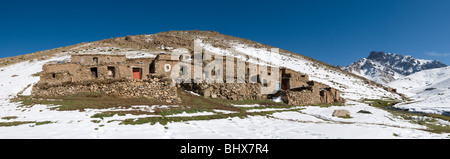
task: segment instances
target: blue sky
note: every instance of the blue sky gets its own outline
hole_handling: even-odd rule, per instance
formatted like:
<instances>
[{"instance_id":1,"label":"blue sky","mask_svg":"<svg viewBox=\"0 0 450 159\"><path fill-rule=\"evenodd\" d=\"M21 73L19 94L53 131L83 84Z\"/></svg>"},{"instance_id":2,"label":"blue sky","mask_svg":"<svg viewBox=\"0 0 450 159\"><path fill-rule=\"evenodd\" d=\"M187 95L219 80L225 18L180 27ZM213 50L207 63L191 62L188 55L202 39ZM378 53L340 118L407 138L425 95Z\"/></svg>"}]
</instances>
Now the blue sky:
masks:
<instances>
[{"instance_id":1,"label":"blue sky","mask_svg":"<svg viewBox=\"0 0 450 159\"><path fill-rule=\"evenodd\" d=\"M183 1L167 0L161 1L137 0L117 1L111 0L105 1L86 0L69 1L0 1L0 57L7 57L60 47L74 44L130 35L150 34L174 30L213 30L228 35L249 39L305 55L333 65L347 65L363 57L367 57L370 51L382 51L403 54L425 59L436 59L450 65L450 0L338 0L246 1L242 0L212 1L200 0Z\"/></svg>"}]
</instances>

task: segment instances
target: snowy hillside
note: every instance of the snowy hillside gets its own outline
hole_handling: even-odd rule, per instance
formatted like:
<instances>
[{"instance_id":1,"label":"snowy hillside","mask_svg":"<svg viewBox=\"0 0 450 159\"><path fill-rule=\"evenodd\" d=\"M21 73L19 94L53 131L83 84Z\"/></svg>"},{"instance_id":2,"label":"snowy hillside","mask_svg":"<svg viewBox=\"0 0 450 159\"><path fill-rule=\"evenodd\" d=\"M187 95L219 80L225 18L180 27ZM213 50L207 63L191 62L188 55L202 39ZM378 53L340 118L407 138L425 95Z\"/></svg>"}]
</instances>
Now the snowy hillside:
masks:
<instances>
[{"instance_id":1,"label":"snowy hillside","mask_svg":"<svg viewBox=\"0 0 450 159\"><path fill-rule=\"evenodd\" d=\"M408 104L401 105L397 105L397 107L406 109L410 109L410 111L416 111L430 113L445 114L450 115L450 67L444 67L435 69L425 70L399 79L393 82L389 83L390 86L398 89L398 91L412 97L416 101Z\"/></svg>"},{"instance_id":2,"label":"snowy hillside","mask_svg":"<svg viewBox=\"0 0 450 159\"><path fill-rule=\"evenodd\" d=\"M449 138L448 133L439 134L426 131L426 126L410 122L410 120L381 109L356 101L362 98L380 99L386 97L395 99L400 97L349 73L300 55L281 50L281 55L274 55L265 45L212 32L204 32L193 31L189 32L173 32L111 39L79 45L65 49L56 49L51 54L47 53L45 58L32 56L32 59L26 59L21 62L0 67L0 138L161 138L176 139L197 138L202 139L209 138L256 139L260 138L271 139L300 138ZM174 48L182 46L192 49L194 39L198 39L205 50L224 55L231 55L243 59L247 54L252 61L259 58L261 63L286 67L308 74L311 79L324 83L341 90L343 98L351 99L343 106L320 107L316 106L301 106L289 108L262 108L258 105L237 105L233 107L245 108L247 113L277 111L263 115L248 116L243 118L237 117L209 120L196 120L166 123L127 125L120 122L129 119L134 120L152 117L161 117L161 115L137 114L113 115L98 119L91 118L96 114L106 112L140 111L150 113L158 109L179 106L153 105L136 105L129 108L85 109L81 110L63 111L54 110L56 105L35 104L30 106L12 100L19 95L30 95L32 85L39 80L38 74L46 62L69 61L70 54L100 53L105 54L123 54L130 58L152 57L161 52L169 52ZM216 109L212 112L180 113L170 115L170 117L209 116L229 114L233 111ZM340 118L332 116L333 110L345 109L351 112L351 118ZM435 120L437 124L450 125L447 121ZM432 86L437 87L445 84L443 80ZM370 111L370 114L358 113L362 110ZM274 59L280 59L279 63L274 63ZM20 124L16 126L7 126L11 124Z\"/></svg>"},{"instance_id":3,"label":"snowy hillside","mask_svg":"<svg viewBox=\"0 0 450 159\"><path fill-rule=\"evenodd\" d=\"M352 100L359 100L364 98L375 99L379 99L384 97L396 99L400 99L399 95L386 91L378 85L371 84L367 80L308 57L302 55L279 49L280 54L276 54L271 52L274 47L255 42L250 40L224 35L216 32L204 31L174 31L148 35L129 36L125 37L108 39L94 42L80 44L66 49L54 49L53 55L66 54L104 54L125 55L129 58L154 57L160 53L169 53L178 48L186 48L190 50L194 50L194 41L198 41L203 49L207 50L214 54L227 55L233 56L254 63L260 63L289 68L309 75L311 79L328 85L341 91L342 97ZM247 60L246 56L250 57Z\"/></svg>"},{"instance_id":4,"label":"snowy hillside","mask_svg":"<svg viewBox=\"0 0 450 159\"><path fill-rule=\"evenodd\" d=\"M399 95L386 91L382 88L374 85L367 84L364 80L348 74L336 68L321 64L301 56L291 54L281 51L278 55L265 48L259 48L251 47L245 44L229 41L230 49L223 49L211 46L211 44L203 43L201 45L205 50L222 55L231 55L245 60L245 54L250 57L249 61L257 63L262 63L275 66L285 67L297 71L308 74L311 80L317 81L323 83L340 90L343 98L354 100L359 100L364 98L371 99L377 99L385 97L396 99L400 99Z\"/></svg>"},{"instance_id":5,"label":"snowy hillside","mask_svg":"<svg viewBox=\"0 0 450 159\"><path fill-rule=\"evenodd\" d=\"M381 84L386 84L395 80L423 70L431 69L436 68L446 67L447 65L435 60L428 60L416 59L411 56L380 52L371 52L368 58L364 58L345 67L342 67L342 69L358 75L369 79Z\"/></svg>"}]
</instances>

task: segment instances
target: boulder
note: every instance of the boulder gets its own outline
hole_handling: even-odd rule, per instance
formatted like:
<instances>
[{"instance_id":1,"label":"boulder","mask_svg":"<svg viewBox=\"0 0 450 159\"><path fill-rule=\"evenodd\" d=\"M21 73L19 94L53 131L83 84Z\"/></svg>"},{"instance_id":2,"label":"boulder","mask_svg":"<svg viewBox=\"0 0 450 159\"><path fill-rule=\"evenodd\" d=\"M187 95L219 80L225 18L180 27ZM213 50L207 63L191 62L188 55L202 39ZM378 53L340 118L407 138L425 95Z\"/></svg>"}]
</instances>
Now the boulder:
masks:
<instances>
[{"instance_id":1,"label":"boulder","mask_svg":"<svg viewBox=\"0 0 450 159\"><path fill-rule=\"evenodd\" d=\"M343 109L339 110L335 110L333 113L333 116L336 117L350 117L351 113L347 110Z\"/></svg>"},{"instance_id":2,"label":"boulder","mask_svg":"<svg viewBox=\"0 0 450 159\"><path fill-rule=\"evenodd\" d=\"M203 95L204 93L204 97L210 97L211 95L211 91L209 90L204 90Z\"/></svg>"}]
</instances>

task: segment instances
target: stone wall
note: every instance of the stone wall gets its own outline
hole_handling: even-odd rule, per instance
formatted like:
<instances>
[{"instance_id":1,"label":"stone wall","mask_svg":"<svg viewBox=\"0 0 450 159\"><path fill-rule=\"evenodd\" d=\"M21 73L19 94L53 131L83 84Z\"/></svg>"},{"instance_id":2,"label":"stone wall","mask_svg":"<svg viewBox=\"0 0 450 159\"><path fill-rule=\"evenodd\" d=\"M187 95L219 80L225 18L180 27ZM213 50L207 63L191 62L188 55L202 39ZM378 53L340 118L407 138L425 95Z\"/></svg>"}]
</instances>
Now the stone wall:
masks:
<instances>
[{"instance_id":1,"label":"stone wall","mask_svg":"<svg viewBox=\"0 0 450 159\"><path fill-rule=\"evenodd\" d=\"M309 105L326 104L330 104L345 103L345 99L341 98L339 90L330 87L330 86L317 82L311 81L306 82L307 86L298 87L285 90L280 90L275 94L271 96L276 97L281 96L282 100L286 103L290 105Z\"/></svg>"},{"instance_id":2,"label":"stone wall","mask_svg":"<svg viewBox=\"0 0 450 159\"><path fill-rule=\"evenodd\" d=\"M113 55L95 54L82 54L76 55L76 54L71 56L71 62L74 63L79 63L85 65L94 65L104 63L112 63L125 62L126 60L126 56L124 55ZM94 61L94 58L96 58L96 61Z\"/></svg>"},{"instance_id":3,"label":"stone wall","mask_svg":"<svg viewBox=\"0 0 450 159\"><path fill-rule=\"evenodd\" d=\"M145 97L159 100L160 101L175 104L181 102L177 95L177 90L176 86L173 86L169 80L156 79L148 80L129 80L123 79L121 80L107 80L99 81L91 80L93 81L73 82L67 82L60 84L39 83L33 86L32 92L32 96L64 96L71 95L79 93L88 92L96 92L118 97L123 98L132 98Z\"/></svg>"},{"instance_id":4,"label":"stone wall","mask_svg":"<svg viewBox=\"0 0 450 159\"><path fill-rule=\"evenodd\" d=\"M70 63L65 63L63 64L47 64L43 65L43 70L40 76L40 82L45 81L43 82L52 83L70 82L76 80L79 77L73 76L80 73L81 71L81 65Z\"/></svg>"},{"instance_id":5,"label":"stone wall","mask_svg":"<svg viewBox=\"0 0 450 159\"><path fill-rule=\"evenodd\" d=\"M283 101L288 104L291 105L313 105L321 103L320 97L316 94L315 95L311 89L303 89L305 90L291 91L293 90L280 91L275 95L277 96L281 96Z\"/></svg>"},{"instance_id":6,"label":"stone wall","mask_svg":"<svg viewBox=\"0 0 450 159\"><path fill-rule=\"evenodd\" d=\"M155 59L156 58L151 58L146 57L142 58L127 58L125 63L142 63L151 64Z\"/></svg>"},{"instance_id":7,"label":"stone wall","mask_svg":"<svg viewBox=\"0 0 450 159\"><path fill-rule=\"evenodd\" d=\"M280 69L280 77L281 85L282 83L281 89L287 90L288 89L306 86L308 86L307 82L309 81L309 76L305 74L289 69L285 68L281 68L283 69Z\"/></svg>"},{"instance_id":8,"label":"stone wall","mask_svg":"<svg viewBox=\"0 0 450 159\"><path fill-rule=\"evenodd\" d=\"M254 100L267 99L267 95L261 95L261 84L257 83L218 83L210 84L202 83L200 84L192 83L190 84L180 84L186 89L192 91L201 95L208 98L213 98L228 99L237 101L242 100Z\"/></svg>"},{"instance_id":9,"label":"stone wall","mask_svg":"<svg viewBox=\"0 0 450 159\"><path fill-rule=\"evenodd\" d=\"M112 55L90 54L83 54L81 55L72 55L72 62L68 63L61 63L45 64L42 70L40 83L50 83L79 82L89 80L96 80L119 79L125 78L131 80L138 77L132 72L139 72L139 78L145 80L162 75L169 76L174 66L179 61L175 60L167 60L169 55L162 54L157 56L157 58L143 58L127 59L125 55ZM93 61L95 57L96 62Z\"/></svg>"},{"instance_id":10,"label":"stone wall","mask_svg":"<svg viewBox=\"0 0 450 159\"><path fill-rule=\"evenodd\" d=\"M173 70L175 65L179 63L178 61L167 61L157 60L153 62L150 67L151 67L150 73L155 76L162 75L166 75L164 76L170 77L172 70L174 71L178 71L177 70ZM178 72L180 71L179 69Z\"/></svg>"},{"instance_id":11,"label":"stone wall","mask_svg":"<svg viewBox=\"0 0 450 159\"><path fill-rule=\"evenodd\" d=\"M273 96L281 96L282 100L286 103L290 105L309 105L326 104L330 104L345 103L345 99L341 98L338 90L331 88L324 88L318 89L310 86L308 87L303 87L294 89L286 90L282 90L280 91L276 94Z\"/></svg>"},{"instance_id":12,"label":"stone wall","mask_svg":"<svg viewBox=\"0 0 450 159\"><path fill-rule=\"evenodd\" d=\"M43 70L41 74L40 83L53 83L74 82L78 82L88 80L92 80L119 79L124 78L132 80L133 78L133 69L136 68L141 70L141 79L149 79L150 75L150 63L105 63L94 65L82 65L74 63L66 63L62 64L46 64L43 66ZM93 76L91 69L95 69L97 76ZM113 71L108 70L113 68Z\"/></svg>"}]
</instances>

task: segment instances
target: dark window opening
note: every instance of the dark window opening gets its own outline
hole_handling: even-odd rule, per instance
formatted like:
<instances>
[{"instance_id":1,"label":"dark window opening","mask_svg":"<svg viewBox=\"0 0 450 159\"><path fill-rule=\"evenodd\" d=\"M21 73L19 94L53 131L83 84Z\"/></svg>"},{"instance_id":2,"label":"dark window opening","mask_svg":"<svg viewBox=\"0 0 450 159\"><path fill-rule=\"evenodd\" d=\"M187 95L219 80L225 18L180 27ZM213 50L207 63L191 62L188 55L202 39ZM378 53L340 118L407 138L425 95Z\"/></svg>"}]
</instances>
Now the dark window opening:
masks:
<instances>
[{"instance_id":1,"label":"dark window opening","mask_svg":"<svg viewBox=\"0 0 450 159\"><path fill-rule=\"evenodd\" d=\"M108 67L108 77L115 78L115 67Z\"/></svg>"},{"instance_id":2,"label":"dark window opening","mask_svg":"<svg viewBox=\"0 0 450 159\"><path fill-rule=\"evenodd\" d=\"M94 57L93 60L94 63L98 63L98 58L96 57Z\"/></svg>"},{"instance_id":3,"label":"dark window opening","mask_svg":"<svg viewBox=\"0 0 450 159\"><path fill-rule=\"evenodd\" d=\"M110 62L110 58L107 58L107 62Z\"/></svg>"},{"instance_id":4,"label":"dark window opening","mask_svg":"<svg viewBox=\"0 0 450 159\"><path fill-rule=\"evenodd\" d=\"M291 74L285 74L286 79L287 78L291 78Z\"/></svg>"},{"instance_id":5,"label":"dark window opening","mask_svg":"<svg viewBox=\"0 0 450 159\"><path fill-rule=\"evenodd\" d=\"M150 65L149 67L150 73L156 73L155 62L153 61Z\"/></svg>"},{"instance_id":6,"label":"dark window opening","mask_svg":"<svg viewBox=\"0 0 450 159\"><path fill-rule=\"evenodd\" d=\"M263 81L263 85L264 87L268 87L268 83L267 79L264 79Z\"/></svg>"},{"instance_id":7,"label":"dark window opening","mask_svg":"<svg viewBox=\"0 0 450 159\"><path fill-rule=\"evenodd\" d=\"M96 67L90 69L91 73L91 77L94 78L98 78L98 71Z\"/></svg>"},{"instance_id":8,"label":"dark window opening","mask_svg":"<svg viewBox=\"0 0 450 159\"><path fill-rule=\"evenodd\" d=\"M256 79L257 84L258 83L262 83L260 75L256 75L255 77Z\"/></svg>"},{"instance_id":9,"label":"dark window opening","mask_svg":"<svg viewBox=\"0 0 450 159\"><path fill-rule=\"evenodd\" d=\"M52 74L52 78L56 78L56 74Z\"/></svg>"},{"instance_id":10,"label":"dark window opening","mask_svg":"<svg viewBox=\"0 0 450 159\"><path fill-rule=\"evenodd\" d=\"M184 67L182 65L180 68L180 76L183 76L184 74Z\"/></svg>"}]
</instances>

